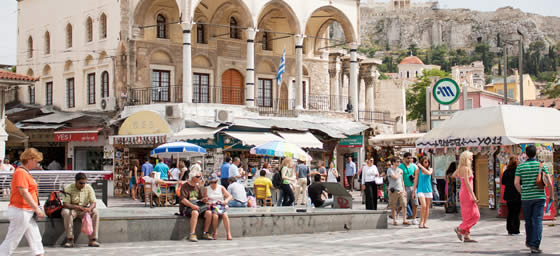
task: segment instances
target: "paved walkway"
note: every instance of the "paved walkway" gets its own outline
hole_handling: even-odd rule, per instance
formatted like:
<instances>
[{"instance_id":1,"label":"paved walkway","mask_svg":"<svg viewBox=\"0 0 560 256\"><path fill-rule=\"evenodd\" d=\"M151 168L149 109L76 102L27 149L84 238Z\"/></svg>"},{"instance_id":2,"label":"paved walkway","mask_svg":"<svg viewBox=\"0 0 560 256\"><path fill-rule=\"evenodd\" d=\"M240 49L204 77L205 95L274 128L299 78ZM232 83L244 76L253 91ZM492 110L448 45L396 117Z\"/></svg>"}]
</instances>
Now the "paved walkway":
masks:
<instances>
[{"instance_id":1,"label":"paved walkway","mask_svg":"<svg viewBox=\"0 0 560 256\"><path fill-rule=\"evenodd\" d=\"M433 219L428 222L430 229L419 229L415 226L391 226L386 230L376 230L337 232L284 236L236 238L232 241L221 240L217 241L202 241L195 243L184 241L156 241L144 243L126 243L104 244L99 248L92 248L84 247L68 249L62 248L46 248L46 255L80 255L84 256L95 255L122 255L124 251L129 255L167 255L224 254L229 256L244 255L261 255L265 253L269 255L366 255L370 254L393 255L509 255L528 255L529 251L524 246L524 232L519 236L507 236L505 229L505 220L492 217L484 217L473 229L472 237L480 242L476 244L464 244L458 241L452 229L460 223L459 215L448 215L440 218ZM560 225L547 226L553 222L545 222L542 247L545 255L560 255ZM29 248L21 248L13 255L29 255Z\"/></svg>"}]
</instances>

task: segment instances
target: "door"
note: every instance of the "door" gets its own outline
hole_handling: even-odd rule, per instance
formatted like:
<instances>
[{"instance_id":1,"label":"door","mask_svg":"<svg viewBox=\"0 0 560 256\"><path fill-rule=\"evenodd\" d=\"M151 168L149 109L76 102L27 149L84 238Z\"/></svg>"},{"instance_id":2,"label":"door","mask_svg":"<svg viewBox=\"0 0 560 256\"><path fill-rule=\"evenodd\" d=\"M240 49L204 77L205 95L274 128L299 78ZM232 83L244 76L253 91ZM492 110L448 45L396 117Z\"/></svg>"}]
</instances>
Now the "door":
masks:
<instances>
[{"instance_id":1,"label":"door","mask_svg":"<svg viewBox=\"0 0 560 256\"><path fill-rule=\"evenodd\" d=\"M222 104L243 105L244 103L244 91L243 78L241 74L237 71L232 69L229 69L222 74L222 87L221 94Z\"/></svg>"}]
</instances>

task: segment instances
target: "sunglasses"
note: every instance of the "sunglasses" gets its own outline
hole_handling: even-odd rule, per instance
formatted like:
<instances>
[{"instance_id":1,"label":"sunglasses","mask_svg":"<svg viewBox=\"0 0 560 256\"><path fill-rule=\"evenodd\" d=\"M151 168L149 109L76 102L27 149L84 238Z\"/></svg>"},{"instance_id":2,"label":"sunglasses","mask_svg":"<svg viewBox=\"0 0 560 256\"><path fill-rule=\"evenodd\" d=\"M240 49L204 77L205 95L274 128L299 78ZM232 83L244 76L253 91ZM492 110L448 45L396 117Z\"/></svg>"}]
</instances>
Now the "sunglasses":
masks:
<instances>
[{"instance_id":1,"label":"sunglasses","mask_svg":"<svg viewBox=\"0 0 560 256\"><path fill-rule=\"evenodd\" d=\"M80 185L85 185L87 183L85 182L79 182Z\"/></svg>"},{"instance_id":2,"label":"sunglasses","mask_svg":"<svg viewBox=\"0 0 560 256\"><path fill-rule=\"evenodd\" d=\"M195 178L200 179L202 177L200 176L195 176Z\"/></svg>"}]
</instances>

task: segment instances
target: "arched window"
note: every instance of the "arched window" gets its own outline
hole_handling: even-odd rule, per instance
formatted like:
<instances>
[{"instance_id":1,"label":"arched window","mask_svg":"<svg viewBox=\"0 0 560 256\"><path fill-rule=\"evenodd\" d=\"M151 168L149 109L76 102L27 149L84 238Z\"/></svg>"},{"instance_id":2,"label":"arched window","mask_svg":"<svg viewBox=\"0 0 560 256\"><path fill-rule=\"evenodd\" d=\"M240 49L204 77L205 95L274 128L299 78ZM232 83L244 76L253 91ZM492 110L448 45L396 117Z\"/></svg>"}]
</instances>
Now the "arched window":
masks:
<instances>
[{"instance_id":1,"label":"arched window","mask_svg":"<svg viewBox=\"0 0 560 256\"><path fill-rule=\"evenodd\" d=\"M205 35L205 25L203 24L197 24L197 43L202 44L206 44Z\"/></svg>"},{"instance_id":2,"label":"arched window","mask_svg":"<svg viewBox=\"0 0 560 256\"><path fill-rule=\"evenodd\" d=\"M239 31L238 24L237 20L233 17L231 17L230 20L230 38L239 39Z\"/></svg>"},{"instance_id":3,"label":"arched window","mask_svg":"<svg viewBox=\"0 0 560 256\"><path fill-rule=\"evenodd\" d=\"M29 36L28 40L27 44L28 42L27 49L28 47L28 52L27 56L28 58L32 58L33 56L33 40L31 36Z\"/></svg>"},{"instance_id":4,"label":"arched window","mask_svg":"<svg viewBox=\"0 0 560 256\"><path fill-rule=\"evenodd\" d=\"M167 38L167 29L166 18L161 14L160 13L157 17L157 38Z\"/></svg>"},{"instance_id":5,"label":"arched window","mask_svg":"<svg viewBox=\"0 0 560 256\"><path fill-rule=\"evenodd\" d=\"M66 48L72 48L72 26L71 24L67 24L66 29Z\"/></svg>"},{"instance_id":6,"label":"arched window","mask_svg":"<svg viewBox=\"0 0 560 256\"><path fill-rule=\"evenodd\" d=\"M107 38L107 17L105 13L102 13L100 17L100 39L104 39Z\"/></svg>"},{"instance_id":7,"label":"arched window","mask_svg":"<svg viewBox=\"0 0 560 256\"><path fill-rule=\"evenodd\" d=\"M101 76L101 83L102 81L101 88L101 96L102 98L109 97L109 75L107 71L104 71Z\"/></svg>"},{"instance_id":8,"label":"arched window","mask_svg":"<svg viewBox=\"0 0 560 256\"><path fill-rule=\"evenodd\" d=\"M407 71L407 78L410 78L410 71Z\"/></svg>"},{"instance_id":9,"label":"arched window","mask_svg":"<svg viewBox=\"0 0 560 256\"><path fill-rule=\"evenodd\" d=\"M44 38L45 42L45 46L44 44L45 50L45 54L50 54L50 46L51 48L50 39L50 35L49 31L46 31L45 34Z\"/></svg>"},{"instance_id":10,"label":"arched window","mask_svg":"<svg viewBox=\"0 0 560 256\"><path fill-rule=\"evenodd\" d=\"M86 38L87 42L92 42L93 40L93 21L90 16L89 18L88 16L86 23Z\"/></svg>"}]
</instances>

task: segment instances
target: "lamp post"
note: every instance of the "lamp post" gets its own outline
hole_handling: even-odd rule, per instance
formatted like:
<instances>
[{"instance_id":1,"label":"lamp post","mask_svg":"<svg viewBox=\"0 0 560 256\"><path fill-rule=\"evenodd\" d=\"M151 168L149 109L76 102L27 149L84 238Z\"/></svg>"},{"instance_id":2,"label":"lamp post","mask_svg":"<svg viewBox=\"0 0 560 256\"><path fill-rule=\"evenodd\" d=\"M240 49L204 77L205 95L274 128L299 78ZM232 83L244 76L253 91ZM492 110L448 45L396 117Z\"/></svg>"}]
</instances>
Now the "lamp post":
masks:
<instances>
[{"instance_id":1,"label":"lamp post","mask_svg":"<svg viewBox=\"0 0 560 256\"><path fill-rule=\"evenodd\" d=\"M524 96L523 92L524 88L523 83L524 85L523 72L523 51L524 47L523 46L524 34L518 29L517 28L517 32L520 36L519 43L519 71L520 91L520 104L523 105L524 105Z\"/></svg>"}]
</instances>

